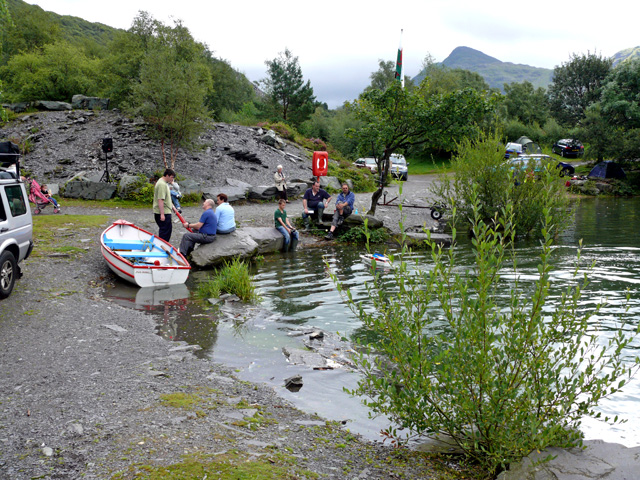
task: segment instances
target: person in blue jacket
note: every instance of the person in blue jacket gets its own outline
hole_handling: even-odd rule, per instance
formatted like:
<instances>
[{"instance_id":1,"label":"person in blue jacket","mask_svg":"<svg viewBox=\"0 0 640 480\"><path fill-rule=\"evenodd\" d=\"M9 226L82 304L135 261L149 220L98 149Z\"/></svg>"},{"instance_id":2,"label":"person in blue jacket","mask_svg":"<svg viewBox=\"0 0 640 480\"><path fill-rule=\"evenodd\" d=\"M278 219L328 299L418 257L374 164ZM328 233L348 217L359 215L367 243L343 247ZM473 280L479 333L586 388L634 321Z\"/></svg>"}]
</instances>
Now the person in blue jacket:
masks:
<instances>
[{"instance_id":1,"label":"person in blue jacket","mask_svg":"<svg viewBox=\"0 0 640 480\"><path fill-rule=\"evenodd\" d=\"M186 229L191 229L194 231L184 234L181 241L179 250L185 257L191 253L194 249L196 244L206 244L211 243L216 240L216 232L218 223L216 214L213 209L215 202L211 199L206 199L203 203L202 207L204 211L201 216L199 222L191 224L185 221L183 225Z\"/></svg>"},{"instance_id":2,"label":"person in blue jacket","mask_svg":"<svg viewBox=\"0 0 640 480\"><path fill-rule=\"evenodd\" d=\"M342 191L338 196L336 200L336 210L335 210L330 229L325 238L325 239L329 240L333 238L333 233L337 227L341 225L344 221L352 212L354 207L355 197L354 193L349 190L348 184L344 183L342 185Z\"/></svg>"}]
</instances>

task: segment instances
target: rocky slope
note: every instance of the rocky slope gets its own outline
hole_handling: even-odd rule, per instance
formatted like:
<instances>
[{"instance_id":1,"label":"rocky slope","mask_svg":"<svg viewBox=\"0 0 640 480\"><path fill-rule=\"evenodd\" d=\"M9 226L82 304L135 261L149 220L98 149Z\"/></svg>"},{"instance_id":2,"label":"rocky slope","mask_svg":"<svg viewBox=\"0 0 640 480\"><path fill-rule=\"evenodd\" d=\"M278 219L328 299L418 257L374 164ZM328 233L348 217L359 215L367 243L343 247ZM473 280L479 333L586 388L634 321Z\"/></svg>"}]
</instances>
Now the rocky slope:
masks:
<instances>
[{"instance_id":1,"label":"rocky slope","mask_svg":"<svg viewBox=\"0 0 640 480\"><path fill-rule=\"evenodd\" d=\"M147 124L130 119L116 110L102 111L72 110L64 111L41 112L23 115L0 129L0 139L13 141L27 146L22 162L22 167L42 183L62 183L83 170L87 176L100 178L105 168L105 155L102 150L102 138L113 138L113 152L108 154L109 173L118 180L124 173L152 175L164 169L161 144L147 135ZM259 140L265 133L263 129L218 123L205 130L197 142L197 146L193 151L179 150L174 167L178 174L197 181L202 187L225 185L227 178L233 178L254 185L272 185L276 166L281 164L290 179L308 179L311 174L310 152L288 143L280 150Z\"/></svg>"}]
</instances>

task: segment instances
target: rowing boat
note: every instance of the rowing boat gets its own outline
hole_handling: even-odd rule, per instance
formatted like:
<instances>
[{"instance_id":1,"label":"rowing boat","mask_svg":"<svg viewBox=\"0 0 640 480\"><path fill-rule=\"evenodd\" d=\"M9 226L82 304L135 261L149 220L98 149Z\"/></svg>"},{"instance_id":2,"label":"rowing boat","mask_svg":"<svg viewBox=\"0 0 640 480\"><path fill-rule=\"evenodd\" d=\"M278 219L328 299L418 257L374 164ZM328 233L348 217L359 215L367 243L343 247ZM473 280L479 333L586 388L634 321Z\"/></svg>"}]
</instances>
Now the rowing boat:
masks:
<instances>
[{"instance_id":1,"label":"rowing boat","mask_svg":"<svg viewBox=\"0 0 640 480\"><path fill-rule=\"evenodd\" d=\"M119 277L141 287L152 287L182 284L186 281L191 267L185 257L176 250L171 244L147 231L125 220L117 220L102 233L100 240L102 254L110 269Z\"/></svg>"},{"instance_id":2,"label":"rowing boat","mask_svg":"<svg viewBox=\"0 0 640 480\"><path fill-rule=\"evenodd\" d=\"M390 259L386 255L377 253L366 253L368 254L360 255L360 257L363 261L363 262L373 266L376 268L393 268L393 264Z\"/></svg>"}]
</instances>

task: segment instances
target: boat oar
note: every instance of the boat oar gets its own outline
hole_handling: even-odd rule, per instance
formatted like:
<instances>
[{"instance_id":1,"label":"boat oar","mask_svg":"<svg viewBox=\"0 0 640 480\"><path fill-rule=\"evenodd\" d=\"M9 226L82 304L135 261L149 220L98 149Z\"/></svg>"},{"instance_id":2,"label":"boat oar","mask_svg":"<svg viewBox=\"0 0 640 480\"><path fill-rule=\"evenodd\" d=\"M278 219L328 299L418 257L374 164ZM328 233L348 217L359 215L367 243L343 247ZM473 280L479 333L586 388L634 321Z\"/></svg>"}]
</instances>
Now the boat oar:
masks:
<instances>
[{"instance_id":1,"label":"boat oar","mask_svg":"<svg viewBox=\"0 0 640 480\"><path fill-rule=\"evenodd\" d=\"M180 265L185 266L187 266L180 258L176 256L168 249L163 245L160 245L161 248L174 260Z\"/></svg>"},{"instance_id":2,"label":"boat oar","mask_svg":"<svg viewBox=\"0 0 640 480\"><path fill-rule=\"evenodd\" d=\"M173 205L173 209L177 216L183 225L185 223L185 219L184 218ZM189 232L193 232L192 228L186 227Z\"/></svg>"}]
</instances>

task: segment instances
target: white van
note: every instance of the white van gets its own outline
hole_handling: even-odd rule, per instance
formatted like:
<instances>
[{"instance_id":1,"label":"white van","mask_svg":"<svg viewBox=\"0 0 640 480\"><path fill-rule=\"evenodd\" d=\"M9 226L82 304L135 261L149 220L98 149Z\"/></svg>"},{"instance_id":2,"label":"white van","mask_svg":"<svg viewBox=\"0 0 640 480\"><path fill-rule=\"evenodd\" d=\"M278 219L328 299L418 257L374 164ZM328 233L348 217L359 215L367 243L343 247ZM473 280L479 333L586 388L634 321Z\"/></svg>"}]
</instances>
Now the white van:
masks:
<instances>
[{"instance_id":1,"label":"white van","mask_svg":"<svg viewBox=\"0 0 640 480\"><path fill-rule=\"evenodd\" d=\"M0 146L0 299L8 298L14 287L16 279L20 278L21 274L19 263L30 255L33 247L32 233L33 229L31 212L28 203L28 197L24 182L20 179L19 168L19 154L13 152L18 148L9 142L3 142ZM10 153L1 153L9 148Z\"/></svg>"}]
</instances>

